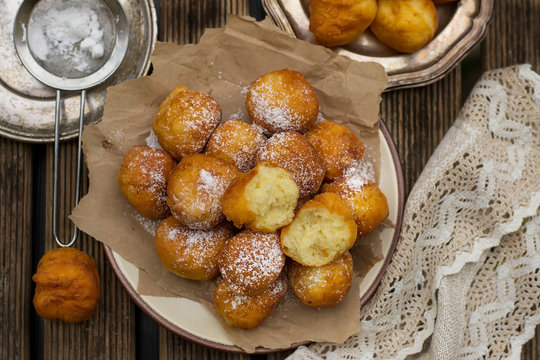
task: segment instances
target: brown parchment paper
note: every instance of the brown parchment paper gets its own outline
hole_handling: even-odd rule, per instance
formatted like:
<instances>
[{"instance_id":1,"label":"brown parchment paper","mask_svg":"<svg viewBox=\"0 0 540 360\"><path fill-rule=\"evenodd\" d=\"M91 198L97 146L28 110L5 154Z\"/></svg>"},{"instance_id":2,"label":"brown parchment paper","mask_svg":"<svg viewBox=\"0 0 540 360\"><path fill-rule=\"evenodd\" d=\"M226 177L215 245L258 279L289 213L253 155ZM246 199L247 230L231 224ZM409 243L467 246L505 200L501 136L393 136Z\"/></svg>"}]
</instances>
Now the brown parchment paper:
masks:
<instances>
[{"instance_id":1,"label":"brown parchment paper","mask_svg":"<svg viewBox=\"0 0 540 360\"><path fill-rule=\"evenodd\" d=\"M153 235L157 222L145 219L136 212L122 195L117 184L117 173L124 156L133 146L146 144L157 108L170 91L177 85L184 85L194 90L208 93L220 103L224 120L234 117L249 120L244 104L246 86L262 74L285 68L293 69L303 73L317 91L321 106L321 114L326 118L345 124L361 138L366 146L370 159L378 170L378 127L380 95L386 85L386 77L383 67L374 63L358 63L334 53L328 49L291 38L275 28L236 17L230 17L226 28L207 30L198 44L180 46L169 43L158 43L152 56L153 74L109 88L102 122L85 127L83 134L83 148L89 171L90 185L89 192L72 212L71 219L82 230L105 244L144 272L137 290L141 294L159 296L182 296L211 305L215 281L200 282L183 279L169 273L161 264L153 246ZM366 256L367 248L377 248L377 243L371 240L363 247L358 247L353 254L357 271L351 290L345 301L339 305L328 309L313 309L302 305L289 294L272 315L257 329L247 331L225 327L233 342L250 353L258 346L269 348L284 348L301 341L323 341L342 342L359 329L359 283L367 264L373 256Z\"/></svg>"}]
</instances>

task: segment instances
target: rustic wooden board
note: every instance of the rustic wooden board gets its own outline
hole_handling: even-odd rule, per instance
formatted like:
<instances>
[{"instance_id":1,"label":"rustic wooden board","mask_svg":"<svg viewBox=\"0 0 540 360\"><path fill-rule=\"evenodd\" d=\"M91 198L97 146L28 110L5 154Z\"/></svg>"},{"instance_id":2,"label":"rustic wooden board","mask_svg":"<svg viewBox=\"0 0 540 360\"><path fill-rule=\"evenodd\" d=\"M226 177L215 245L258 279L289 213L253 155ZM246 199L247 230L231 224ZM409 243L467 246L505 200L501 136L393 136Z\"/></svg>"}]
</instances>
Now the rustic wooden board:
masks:
<instances>
[{"instance_id":1,"label":"rustic wooden board","mask_svg":"<svg viewBox=\"0 0 540 360\"><path fill-rule=\"evenodd\" d=\"M135 308L128 295L123 288L110 267L104 254L102 244L91 237L81 234L74 247L85 252L95 259L101 281L101 299L97 312L90 320L77 324L68 324L60 322L43 321L43 359L135 359ZM58 230L61 241L66 242L71 239L72 225L67 217L74 205L76 182L76 175L77 141L70 141L61 144L60 148L59 171L59 197ZM54 153L53 146L46 146L47 151L46 160L46 213L45 251L57 247L52 234L53 183L52 185ZM87 192L88 186L86 167L82 175L83 182L81 187L83 194Z\"/></svg>"},{"instance_id":2,"label":"rustic wooden board","mask_svg":"<svg viewBox=\"0 0 540 360\"><path fill-rule=\"evenodd\" d=\"M32 289L31 285L32 267L32 234L31 230L32 220L32 146L0 137L0 289L0 359L29 359L31 346L31 329Z\"/></svg>"}]
</instances>

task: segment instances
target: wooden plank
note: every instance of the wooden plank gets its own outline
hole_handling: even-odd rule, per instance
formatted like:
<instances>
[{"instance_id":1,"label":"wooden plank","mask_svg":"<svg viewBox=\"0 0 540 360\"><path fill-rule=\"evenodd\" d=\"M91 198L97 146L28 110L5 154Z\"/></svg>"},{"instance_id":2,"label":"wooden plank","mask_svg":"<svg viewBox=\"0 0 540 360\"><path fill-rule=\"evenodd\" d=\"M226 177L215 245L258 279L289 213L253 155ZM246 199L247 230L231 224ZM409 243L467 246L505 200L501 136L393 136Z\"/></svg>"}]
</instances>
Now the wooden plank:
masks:
<instances>
[{"instance_id":1,"label":"wooden plank","mask_svg":"<svg viewBox=\"0 0 540 360\"><path fill-rule=\"evenodd\" d=\"M160 358L169 360L178 359L186 360L188 359L197 360L201 359L222 360L246 360L251 359L249 355L229 353L215 350L197 344L178 336L162 327L160 329Z\"/></svg>"},{"instance_id":2,"label":"wooden plank","mask_svg":"<svg viewBox=\"0 0 540 360\"><path fill-rule=\"evenodd\" d=\"M73 247L88 253L96 262L101 281L101 300L95 315L88 321L76 324L69 324L44 320L43 325L44 359L135 359L135 324L134 305L116 277L105 257L102 244L87 235L81 235ZM74 203L76 184L76 168L77 146L76 141L69 141L61 144L60 149L59 170L59 220L58 227L60 239L64 242L71 238L72 225L66 216L71 212ZM45 251L57 247L52 234L52 217L53 199L52 188L54 152L52 145L47 146L46 166L47 182ZM88 188L87 171L85 167L82 177L82 190L84 194Z\"/></svg>"},{"instance_id":3,"label":"wooden plank","mask_svg":"<svg viewBox=\"0 0 540 360\"><path fill-rule=\"evenodd\" d=\"M482 66L484 70L489 70L518 64L527 63L532 64L535 71L540 73L540 27L538 23L540 15L540 0L521 0L519 1L494 1L494 6L493 13L482 49Z\"/></svg>"},{"instance_id":4,"label":"wooden plank","mask_svg":"<svg viewBox=\"0 0 540 360\"><path fill-rule=\"evenodd\" d=\"M159 25L159 39L162 41L174 42L180 44L196 43L207 28L215 28L225 25L227 14L248 15L248 0L163 0L160 2L161 10L158 23Z\"/></svg>"},{"instance_id":5,"label":"wooden plank","mask_svg":"<svg viewBox=\"0 0 540 360\"><path fill-rule=\"evenodd\" d=\"M444 135L455 120L461 104L461 71L458 66L441 80L431 85L410 89L393 91L383 94L381 105L381 117L389 129L399 154L404 173L406 194L409 193L424 167Z\"/></svg>"},{"instance_id":6,"label":"wooden plank","mask_svg":"<svg viewBox=\"0 0 540 360\"><path fill-rule=\"evenodd\" d=\"M490 70L525 63L531 64L534 71L540 73L540 28L538 21L540 14L540 0L524 0L520 1L494 1L493 15L482 48L482 70ZM522 353L522 360L540 360L540 326L536 327L535 337L524 346Z\"/></svg>"},{"instance_id":7,"label":"wooden plank","mask_svg":"<svg viewBox=\"0 0 540 360\"><path fill-rule=\"evenodd\" d=\"M224 1L216 0L161 0L161 11L159 22L159 37L161 41L175 42L179 44L196 43L207 28L213 28L223 26L226 22L226 14L248 15L248 0L228 0ZM160 359L250 359L248 355L235 354L216 351L189 341L161 327L160 332Z\"/></svg>"},{"instance_id":8,"label":"wooden plank","mask_svg":"<svg viewBox=\"0 0 540 360\"><path fill-rule=\"evenodd\" d=\"M540 324L536 329L535 335L528 343L524 345L521 358L523 360L539 360L540 358Z\"/></svg>"},{"instance_id":9,"label":"wooden plank","mask_svg":"<svg viewBox=\"0 0 540 360\"><path fill-rule=\"evenodd\" d=\"M31 288L32 264L32 236L31 231L32 197L32 146L4 138L0 138L0 282L0 359L29 359L31 346L30 312L32 308Z\"/></svg>"}]
</instances>

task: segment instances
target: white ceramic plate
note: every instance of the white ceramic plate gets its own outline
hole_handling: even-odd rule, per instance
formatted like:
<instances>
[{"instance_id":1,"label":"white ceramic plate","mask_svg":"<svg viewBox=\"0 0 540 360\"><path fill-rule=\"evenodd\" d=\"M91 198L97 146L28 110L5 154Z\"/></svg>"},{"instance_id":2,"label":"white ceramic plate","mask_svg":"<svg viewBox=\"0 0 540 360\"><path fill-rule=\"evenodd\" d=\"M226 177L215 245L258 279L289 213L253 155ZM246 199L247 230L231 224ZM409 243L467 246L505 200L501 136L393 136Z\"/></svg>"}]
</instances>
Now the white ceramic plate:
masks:
<instances>
[{"instance_id":1,"label":"white ceramic plate","mask_svg":"<svg viewBox=\"0 0 540 360\"><path fill-rule=\"evenodd\" d=\"M203 305L194 301L178 297L158 297L141 295L136 291L139 279L139 269L134 265L106 246L106 253L116 274L128 292L139 307L161 325L175 333L197 343L221 350L235 352L243 352L243 350L235 346L229 338L218 319ZM379 131L380 145L380 181L379 186L387 198L389 207L389 220L395 224L395 228L386 228L381 232L383 258L371 268L361 283L360 288L361 305L364 305L375 292L388 265L398 240L401 227L401 222L404 204L404 185L402 172L397 152L385 125L381 121L381 127ZM266 353L286 349L272 349L260 348L255 353ZM301 344L295 344L289 348L295 347Z\"/></svg>"}]
</instances>

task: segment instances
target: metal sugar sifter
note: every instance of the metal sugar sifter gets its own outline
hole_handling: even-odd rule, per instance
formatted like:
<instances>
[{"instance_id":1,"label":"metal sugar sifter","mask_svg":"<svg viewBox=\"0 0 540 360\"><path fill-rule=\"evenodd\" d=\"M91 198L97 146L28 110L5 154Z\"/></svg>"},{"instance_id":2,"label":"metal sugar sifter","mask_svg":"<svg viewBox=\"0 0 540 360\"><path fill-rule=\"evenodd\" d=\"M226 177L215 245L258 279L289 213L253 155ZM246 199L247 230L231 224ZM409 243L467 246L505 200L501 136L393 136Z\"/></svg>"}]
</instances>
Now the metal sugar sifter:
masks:
<instances>
[{"instance_id":1,"label":"metal sugar sifter","mask_svg":"<svg viewBox=\"0 0 540 360\"><path fill-rule=\"evenodd\" d=\"M62 247L70 246L77 240L77 229L75 225L73 237L69 243L63 243L59 238L57 232L57 209L59 142L61 111L61 92L80 92L80 107L78 141L76 200L75 206L79 203L80 191L81 159L81 135L83 127L86 91L91 88L102 83L113 74L122 62L127 50L129 34L129 25L124 10L117 0L24 0L17 11L13 32L15 48L20 59L27 71L42 83L56 89L54 152L53 217L53 231L56 243Z\"/></svg>"}]
</instances>

